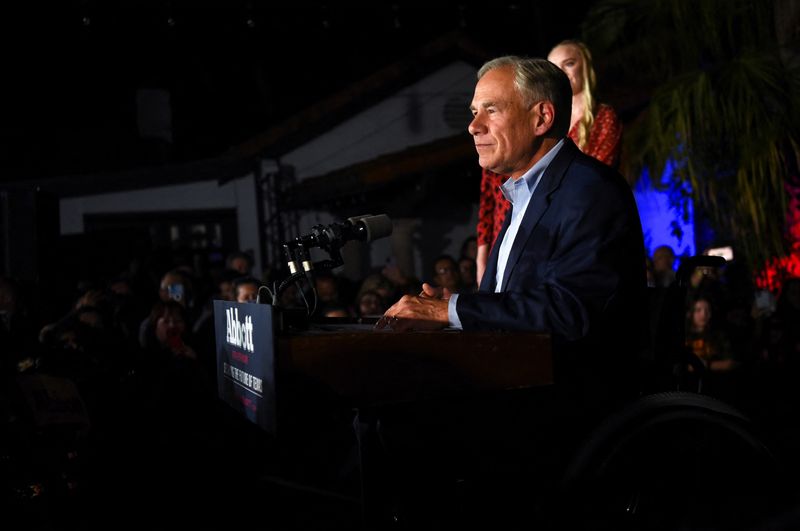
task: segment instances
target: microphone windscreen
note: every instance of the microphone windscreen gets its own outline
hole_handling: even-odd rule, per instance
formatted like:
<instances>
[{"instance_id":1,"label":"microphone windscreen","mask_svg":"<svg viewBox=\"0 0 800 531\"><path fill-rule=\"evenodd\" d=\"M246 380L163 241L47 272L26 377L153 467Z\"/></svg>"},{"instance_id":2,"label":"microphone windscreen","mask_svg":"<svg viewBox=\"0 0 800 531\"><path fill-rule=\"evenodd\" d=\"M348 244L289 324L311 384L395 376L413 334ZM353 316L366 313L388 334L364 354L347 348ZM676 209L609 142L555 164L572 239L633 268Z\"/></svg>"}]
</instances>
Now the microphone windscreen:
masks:
<instances>
[{"instance_id":1,"label":"microphone windscreen","mask_svg":"<svg viewBox=\"0 0 800 531\"><path fill-rule=\"evenodd\" d=\"M392 234L393 226L389 217L383 213L379 215L366 215L349 218L348 221L354 225L361 223L365 227L367 235L366 242L370 242L374 240L386 237Z\"/></svg>"}]
</instances>

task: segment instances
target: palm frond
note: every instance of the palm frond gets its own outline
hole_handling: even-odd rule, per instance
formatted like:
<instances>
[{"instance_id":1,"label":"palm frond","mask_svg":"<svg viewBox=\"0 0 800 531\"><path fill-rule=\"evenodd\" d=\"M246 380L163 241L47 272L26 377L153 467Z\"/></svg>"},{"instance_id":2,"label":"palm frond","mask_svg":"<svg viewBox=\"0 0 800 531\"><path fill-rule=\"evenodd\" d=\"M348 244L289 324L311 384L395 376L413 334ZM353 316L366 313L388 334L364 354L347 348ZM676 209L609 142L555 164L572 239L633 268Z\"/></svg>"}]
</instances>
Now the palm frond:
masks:
<instances>
[{"instance_id":1,"label":"palm frond","mask_svg":"<svg viewBox=\"0 0 800 531\"><path fill-rule=\"evenodd\" d=\"M753 268L785 253L786 178L798 158L800 73L783 62L774 32L772 3L753 0L600 0L590 12L584 24L584 37L598 57L604 57L610 69L619 76L614 82L646 86L651 96L639 119L626 129L624 171L637 174L647 168L656 185L679 188L689 182L696 202L706 211L718 230L733 237ZM673 162L673 183L661 183L662 171Z\"/></svg>"}]
</instances>

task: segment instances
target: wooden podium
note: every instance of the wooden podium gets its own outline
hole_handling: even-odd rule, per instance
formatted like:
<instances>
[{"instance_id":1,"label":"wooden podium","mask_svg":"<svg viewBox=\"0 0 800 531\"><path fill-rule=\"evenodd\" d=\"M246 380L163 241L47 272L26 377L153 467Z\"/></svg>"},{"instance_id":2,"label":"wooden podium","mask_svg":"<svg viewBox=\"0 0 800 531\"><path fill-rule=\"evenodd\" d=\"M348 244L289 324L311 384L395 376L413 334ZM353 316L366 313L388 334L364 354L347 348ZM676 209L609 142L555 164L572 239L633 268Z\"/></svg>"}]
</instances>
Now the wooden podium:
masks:
<instances>
[{"instance_id":1,"label":"wooden podium","mask_svg":"<svg viewBox=\"0 0 800 531\"><path fill-rule=\"evenodd\" d=\"M300 333L279 335L276 341L277 360L276 364L278 387L283 373L299 375L325 387L354 407L374 406L386 403L413 401L486 391L498 391L553 384L553 365L549 335L532 333L476 332L450 331L396 333L389 331L374 331L371 325L341 325L337 326L318 326Z\"/></svg>"},{"instance_id":2,"label":"wooden podium","mask_svg":"<svg viewBox=\"0 0 800 531\"><path fill-rule=\"evenodd\" d=\"M349 407L363 408L398 402L410 402L489 391L500 391L553 384L553 366L550 337L545 334L525 333L442 331L400 333L374 329L373 324L331 322L315 323L298 330L287 325L290 316L268 305L214 301L218 391L219 397L248 419L274 435L278 430L278 411L303 394L302 385L307 385Z\"/></svg>"},{"instance_id":3,"label":"wooden podium","mask_svg":"<svg viewBox=\"0 0 800 531\"><path fill-rule=\"evenodd\" d=\"M393 517L392 500L398 468L385 448L385 435L381 430L385 412L397 406L426 409L432 403L472 403L468 399L483 400L482 393L493 394L525 388L544 387L553 385L553 365L550 336L545 334L521 333L444 331L395 333L391 331L374 331L371 325L342 325L338 326L316 326L304 332L278 334L276 338L276 393L279 410L292 411L291 401L298 400L314 410L329 401L318 398L325 395L354 411L353 427L357 443L361 488L360 502L365 530L391 528ZM301 389L307 388L323 392L307 395Z\"/></svg>"},{"instance_id":4,"label":"wooden podium","mask_svg":"<svg viewBox=\"0 0 800 531\"><path fill-rule=\"evenodd\" d=\"M379 529L392 521L392 491L398 468L385 445L385 420L395 412L410 407L412 424L420 421L415 412L426 415L431 404L447 404L443 419L449 420L450 406L459 407L483 403L489 396L529 388L548 390L555 388L550 335L531 333L441 331L400 333L374 330L372 323L318 322L298 331L287 325L289 316L268 305L215 301L218 389L220 398L242 415L276 438L278 448L287 450L286 464L298 463L303 472L318 464L326 471L338 462L330 458L331 448L342 448L351 456L351 444L356 444L364 528ZM475 431L487 430L476 419ZM266 481L277 481L286 486L282 479L262 477ZM295 485L303 484L303 477L291 479Z\"/></svg>"}]
</instances>

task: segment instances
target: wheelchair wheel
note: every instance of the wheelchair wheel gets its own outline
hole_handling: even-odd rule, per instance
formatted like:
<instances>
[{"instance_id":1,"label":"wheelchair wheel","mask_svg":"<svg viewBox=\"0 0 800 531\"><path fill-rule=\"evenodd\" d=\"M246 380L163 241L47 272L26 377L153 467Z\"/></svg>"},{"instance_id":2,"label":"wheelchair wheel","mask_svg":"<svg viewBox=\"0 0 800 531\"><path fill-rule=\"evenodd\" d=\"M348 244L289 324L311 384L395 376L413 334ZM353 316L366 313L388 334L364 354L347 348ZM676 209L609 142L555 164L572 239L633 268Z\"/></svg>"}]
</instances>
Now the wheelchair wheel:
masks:
<instances>
[{"instance_id":1,"label":"wheelchair wheel","mask_svg":"<svg viewBox=\"0 0 800 531\"><path fill-rule=\"evenodd\" d=\"M610 418L594 431L569 464L561 482L559 496L550 520L554 529L675 530L682 529L751 529L783 508L782 500L786 493L777 460L755 432L747 418L735 409L711 397L689 393L672 392L643 397Z\"/></svg>"}]
</instances>

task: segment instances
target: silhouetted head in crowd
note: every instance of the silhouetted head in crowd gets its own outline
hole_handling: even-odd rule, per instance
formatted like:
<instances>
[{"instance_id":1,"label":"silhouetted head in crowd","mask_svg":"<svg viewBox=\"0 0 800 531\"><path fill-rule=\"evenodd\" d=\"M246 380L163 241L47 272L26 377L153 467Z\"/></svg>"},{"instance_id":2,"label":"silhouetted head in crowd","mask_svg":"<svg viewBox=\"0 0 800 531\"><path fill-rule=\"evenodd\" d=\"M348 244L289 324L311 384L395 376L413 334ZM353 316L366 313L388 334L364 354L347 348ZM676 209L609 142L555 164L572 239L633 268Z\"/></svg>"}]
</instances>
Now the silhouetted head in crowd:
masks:
<instances>
[{"instance_id":1,"label":"silhouetted head in crowd","mask_svg":"<svg viewBox=\"0 0 800 531\"><path fill-rule=\"evenodd\" d=\"M327 305L335 305L339 303L339 292L338 281L333 275L328 272L319 272L315 278L315 287L319 303Z\"/></svg>"},{"instance_id":2,"label":"silhouetted head in crowd","mask_svg":"<svg viewBox=\"0 0 800 531\"><path fill-rule=\"evenodd\" d=\"M463 289L470 291L475 291L477 288L477 266L475 260L466 256L462 256L459 260L458 265Z\"/></svg>"},{"instance_id":3,"label":"silhouetted head in crowd","mask_svg":"<svg viewBox=\"0 0 800 531\"><path fill-rule=\"evenodd\" d=\"M261 283L256 278L247 276L248 277L239 277L234 282L234 290L235 300L240 303L251 302L256 302L259 288L261 287Z\"/></svg>"},{"instance_id":4,"label":"silhouetted head in crowd","mask_svg":"<svg viewBox=\"0 0 800 531\"><path fill-rule=\"evenodd\" d=\"M368 290L361 293L358 299L358 314L361 316L371 316L373 315L378 316L382 315L386 308L385 304L381 296L377 291Z\"/></svg>"},{"instance_id":5,"label":"silhouetted head in crowd","mask_svg":"<svg viewBox=\"0 0 800 531\"><path fill-rule=\"evenodd\" d=\"M238 271L227 269L221 273L217 283L214 298L226 301L236 301L234 282L241 276Z\"/></svg>"},{"instance_id":6,"label":"silhouetted head in crowd","mask_svg":"<svg viewBox=\"0 0 800 531\"><path fill-rule=\"evenodd\" d=\"M390 280L380 273L374 273L367 276L362 282L358 292L357 298L358 300L365 291L372 291L378 293L382 300L387 302L394 299L396 289Z\"/></svg>"},{"instance_id":7,"label":"silhouetted head in crowd","mask_svg":"<svg viewBox=\"0 0 800 531\"><path fill-rule=\"evenodd\" d=\"M698 296L692 303L688 311L689 331L696 332L704 332L710 330L711 320L713 315L711 299L703 296Z\"/></svg>"},{"instance_id":8,"label":"silhouetted head in crowd","mask_svg":"<svg viewBox=\"0 0 800 531\"><path fill-rule=\"evenodd\" d=\"M459 265L450 255L441 255L434 263L434 282L436 286L444 288L448 290L452 293L456 293L460 289L462 284Z\"/></svg>"},{"instance_id":9,"label":"silhouetted head in crowd","mask_svg":"<svg viewBox=\"0 0 800 531\"><path fill-rule=\"evenodd\" d=\"M168 351L177 356L196 358L194 351L185 343L187 331L186 312L185 308L176 301L169 300L156 302L151 310L149 318L149 328L152 332L152 336L148 338L148 343L146 347Z\"/></svg>"},{"instance_id":10,"label":"silhouetted head in crowd","mask_svg":"<svg viewBox=\"0 0 800 531\"><path fill-rule=\"evenodd\" d=\"M472 260L476 260L478 247L477 242L477 236L471 236L466 238L462 244L460 252L460 256L463 257L471 258Z\"/></svg>"},{"instance_id":11,"label":"silhouetted head in crowd","mask_svg":"<svg viewBox=\"0 0 800 531\"><path fill-rule=\"evenodd\" d=\"M676 257L672 248L666 245L655 247L653 254L652 260L653 266L653 272L655 279L656 285L661 286L669 286L675 279L675 275L674 266Z\"/></svg>"},{"instance_id":12,"label":"silhouetted head in crowd","mask_svg":"<svg viewBox=\"0 0 800 531\"><path fill-rule=\"evenodd\" d=\"M242 276L248 276L252 274L253 260L249 254L239 251L230 253L226 259L226 267L236 271Z\"/></svg>"}]
</instances>

